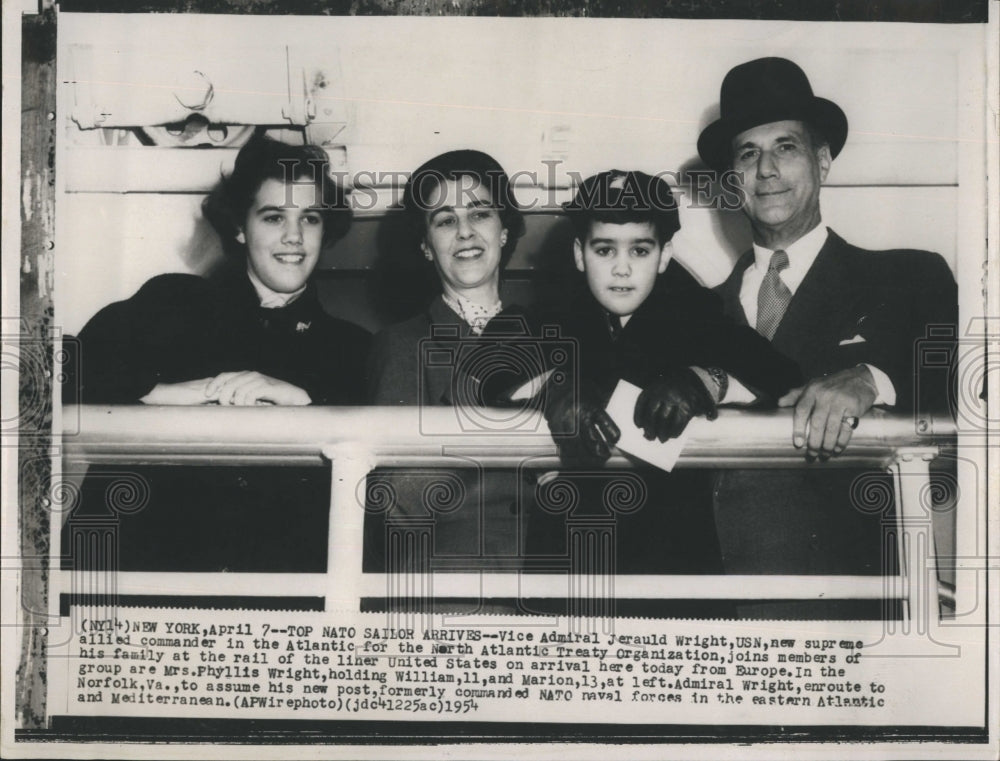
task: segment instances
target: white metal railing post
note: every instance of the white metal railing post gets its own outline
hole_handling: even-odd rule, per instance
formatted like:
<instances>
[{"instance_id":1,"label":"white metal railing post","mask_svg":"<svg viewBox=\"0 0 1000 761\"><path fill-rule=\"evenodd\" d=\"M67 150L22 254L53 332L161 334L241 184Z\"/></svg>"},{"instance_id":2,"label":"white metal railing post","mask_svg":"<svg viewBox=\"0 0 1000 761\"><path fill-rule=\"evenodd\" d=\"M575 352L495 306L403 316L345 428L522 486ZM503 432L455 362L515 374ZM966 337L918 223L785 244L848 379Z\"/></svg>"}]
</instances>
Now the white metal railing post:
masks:
<instances>
[{"instance_id":1,"label":"white metal railing post","mask_svg":"<svg viewBox=\"0 0 1000 761\"><path fill-rule=\"evenodd\" d=\"M366 447L348 443L340 443L322 447L323 456L330 462L331 484L331 504L328 533L327 610L336 610L342 606L355 610L362 595L362 582L363 538L365 511L365 493L367 477L375 465L374 457Z\"/></svg>"}]
</instances>

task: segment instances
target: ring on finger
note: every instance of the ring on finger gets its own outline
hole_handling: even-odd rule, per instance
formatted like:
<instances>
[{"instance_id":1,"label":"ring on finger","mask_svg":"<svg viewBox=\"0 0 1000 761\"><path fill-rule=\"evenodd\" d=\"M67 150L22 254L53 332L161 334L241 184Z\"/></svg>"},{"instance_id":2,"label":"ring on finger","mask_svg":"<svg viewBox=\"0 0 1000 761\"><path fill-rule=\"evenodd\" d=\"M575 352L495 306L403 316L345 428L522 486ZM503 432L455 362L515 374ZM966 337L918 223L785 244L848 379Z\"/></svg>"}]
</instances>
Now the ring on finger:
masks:
<instances>
[{"instance_id":1,"label":"ring on finger","mask_svg":"<svg viewBox=\"0 0 1000 761\"><path fill-rule=\"evenodd\" d=\"M849 415L845 415L842 419L842 424L847 425L852 429L857 429L859 422L859 417Z\"/></svg>"}]
</instances>

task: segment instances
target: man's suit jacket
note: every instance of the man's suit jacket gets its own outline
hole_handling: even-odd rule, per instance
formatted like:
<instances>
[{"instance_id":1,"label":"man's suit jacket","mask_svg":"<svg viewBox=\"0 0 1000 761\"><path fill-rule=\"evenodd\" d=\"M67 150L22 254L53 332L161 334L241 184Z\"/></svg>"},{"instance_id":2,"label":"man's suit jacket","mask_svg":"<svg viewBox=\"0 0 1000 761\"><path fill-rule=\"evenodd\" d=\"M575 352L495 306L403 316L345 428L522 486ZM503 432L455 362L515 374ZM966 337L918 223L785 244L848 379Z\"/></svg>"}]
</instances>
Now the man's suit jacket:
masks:
<instances>
[{"instance_id":1,"label":"man's suit jacket","mask_svg":"<svg viewBox=\"0 0 1000 761\"><path fill-rule=\"evenodd\" d=\"M920 343L930 326L955 326L957 319L957 287L949 267L938 254L916 250L868 251L850 245L832 231L791 301L772 341L776 348L798 362L807 380L866 362L886 372L896 389L898 411L943 407L947 399L947 372L920 372ZM729 471L720 473L716 490L716 515L727 573L872 574L895 570L895 561L885 551L885 529L893 526L894 516L891 498L875 505L870 498L892 486L873 469L869 473L817 464L799 470ZM752 250L741 256L729 278L717 288L728 313L737 320L747 322L739 297L743 274L753 261Z\"/></svg>"},{"instance_id":2,"label":"man's suit jacket","mask_svg":"<svg viewBox=\"0 0 1000 761\"><path fill-rule=\"evenodd\" d=\"M946 402L947 388L936 374L924 374L917 383L917 352L929 326L955 326L957 319L957 286L947 263L938 254L917 250L867 251L847 243L832 231L795 294L771 341L777 350L797 361L807 380L867 362L888 374L897 392L896 410L914 409L919 392L921 404L939 410ZM745 324L747 320L739 299L743 275L754 259L752 249L739 259L728 279L717 288L728 315Z\"/></svg>"}]
</instances>

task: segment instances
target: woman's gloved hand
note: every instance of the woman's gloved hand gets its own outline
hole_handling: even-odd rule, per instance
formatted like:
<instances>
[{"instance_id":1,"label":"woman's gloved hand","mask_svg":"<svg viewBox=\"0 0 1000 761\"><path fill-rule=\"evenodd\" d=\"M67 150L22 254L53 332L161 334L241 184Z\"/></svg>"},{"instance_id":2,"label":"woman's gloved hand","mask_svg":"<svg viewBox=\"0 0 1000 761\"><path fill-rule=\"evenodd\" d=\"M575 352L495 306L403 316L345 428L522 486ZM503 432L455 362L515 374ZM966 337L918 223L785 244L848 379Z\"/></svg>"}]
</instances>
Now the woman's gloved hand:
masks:
<instances>
[{"instance_id":1,"label":"woman's gloved hand","mask_svg":"<svg viewBox=\"0 0 1000 761\"><path fill-rule=\"evenodd\" d=\"M646 386L637 400L634 412L634 424L643 429L645 437L650 440L655 438L662 442L680 435L692 417L705 416L711 421L717 417L716 402L702 381L691 368L673 368L662 374L654 381Z\"/></svg>"}]
</instances>

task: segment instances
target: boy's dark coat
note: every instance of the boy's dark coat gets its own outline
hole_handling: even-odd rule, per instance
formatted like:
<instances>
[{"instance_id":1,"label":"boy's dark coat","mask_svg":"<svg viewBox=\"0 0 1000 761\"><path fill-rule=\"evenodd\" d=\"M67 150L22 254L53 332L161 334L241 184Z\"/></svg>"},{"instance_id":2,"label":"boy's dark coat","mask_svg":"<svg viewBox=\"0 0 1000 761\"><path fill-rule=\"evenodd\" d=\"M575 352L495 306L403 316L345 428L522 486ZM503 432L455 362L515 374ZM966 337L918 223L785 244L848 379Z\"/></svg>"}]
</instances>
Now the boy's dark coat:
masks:
<instances>
[{"instance_id":1,"label":"boy's dark coat","mask_svg":"<svg viewBox=\"0 0 1000 761\"><path fill-rule=\"evenodd\" d=\"M802 381L796 365L772 348L769 342L749 327L738 325L724 317L720 297L699 285L677 262L671 262L652 293L614 338L607 314L581 282L560 310L543 318L542 323L558 323L564 338L575 339L579 358L579 382L590 386L606 401L621 378L643 388L669 367L720 367L762 396L762 401L775 400ZM565 553L567 529L573 520L587 521L602 518L613 520L617 537L616 568L623 573L707 573L722 572L712 510L711 475L705 471L678 468L670 474L648 466L630 472L641 477L646 493L645 506L628 513L614 511L606 497L617 475L606 469L572 477L581 492L577 507L560 515L537 508L529 530L529 548L535 552Z\"/></svg>"}]
</instances>

